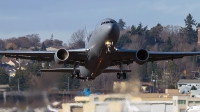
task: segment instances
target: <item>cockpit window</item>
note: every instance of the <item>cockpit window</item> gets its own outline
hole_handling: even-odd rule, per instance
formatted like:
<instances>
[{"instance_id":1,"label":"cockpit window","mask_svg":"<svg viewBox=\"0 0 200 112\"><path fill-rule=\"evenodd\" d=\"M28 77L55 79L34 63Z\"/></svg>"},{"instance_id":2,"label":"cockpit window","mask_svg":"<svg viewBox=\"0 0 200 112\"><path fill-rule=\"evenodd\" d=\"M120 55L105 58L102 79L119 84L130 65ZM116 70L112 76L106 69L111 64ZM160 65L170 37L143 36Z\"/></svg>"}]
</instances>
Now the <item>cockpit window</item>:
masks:
<instances>
[{"instance_id":1,"label":"cockpit window","mask_svg":"<svg viewBox=\"0 0 200 112\"><path fill-rule=\"evenodd\" d=\"M101 25L109 23L114 23L114 21L105 21L101 23Z\"/></svg>"}]
</instances>

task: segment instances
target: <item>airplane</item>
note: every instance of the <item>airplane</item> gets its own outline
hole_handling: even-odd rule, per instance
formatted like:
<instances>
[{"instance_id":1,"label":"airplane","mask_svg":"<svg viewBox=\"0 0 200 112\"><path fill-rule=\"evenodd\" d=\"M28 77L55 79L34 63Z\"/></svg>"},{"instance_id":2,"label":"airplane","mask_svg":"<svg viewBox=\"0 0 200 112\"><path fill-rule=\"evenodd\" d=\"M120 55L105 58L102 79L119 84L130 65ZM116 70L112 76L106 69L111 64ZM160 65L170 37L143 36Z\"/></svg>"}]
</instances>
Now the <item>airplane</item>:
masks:
<instances>
[{"instance_id":1,"label":"airplane","mask_svg":"<svg viewBox=\"0 0 200 112\"><path fill-rule=\"evenodd\" d=\"M123 67L123 63L128 65L134 62L141 65L147 62L150 62L163 60L183 58L185 56L189 56L200 55L200 52L162 52L148 51L144 49L137 50L119 49L115 47L116 44L119 39L120 34L120 30L117 22L112 19L108 18L99 22L96 27L92 34L90 39L85 47L80 49L74 49L66 50L65 48L61 48L56 51L4 51L0 51L0 55L3 55L7 57L35 60L42 61L54 61L58 64L72 64L74 68L65 68L43 69L39 70L42 72L67 72L71 73L71 78L75 77L79 79L87 80L94 80L98 76L103 73L113 73L113 72L117 73L117 79L121 78L126 79L126 73L131 72L131 70L125 70ZM114 69L108 67L115 66L119 64L119 69Z\"/></svg>"}]
</instances>

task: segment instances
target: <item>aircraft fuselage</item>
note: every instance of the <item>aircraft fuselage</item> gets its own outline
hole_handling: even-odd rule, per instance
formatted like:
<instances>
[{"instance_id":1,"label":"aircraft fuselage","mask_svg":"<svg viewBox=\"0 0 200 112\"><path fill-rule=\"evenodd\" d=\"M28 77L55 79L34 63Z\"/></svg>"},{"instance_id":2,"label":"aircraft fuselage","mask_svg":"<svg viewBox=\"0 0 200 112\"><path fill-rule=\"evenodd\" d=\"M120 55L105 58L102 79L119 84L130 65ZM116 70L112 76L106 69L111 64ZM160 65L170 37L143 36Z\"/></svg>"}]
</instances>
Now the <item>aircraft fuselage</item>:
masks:
<instances>
[{"instance_id":1,"label":"aircraft fuselage","mask_svg":"<svg viewBox=\"0 0 200 112\"><path fill-rule=\"evenodd\" d=\"M80 72L80 77L84 78L93 79L102 73L104 69L108 67L110 65L112 56L112 52L114 52L114 47L116 44L119 38L120 31L118 25L116 21L112 19L105 19L98 24L97 25L86 47L88 50L89 48L88 55L88 59L85 63L85 66L79 66Z\"/></svg>"}]
</instances>

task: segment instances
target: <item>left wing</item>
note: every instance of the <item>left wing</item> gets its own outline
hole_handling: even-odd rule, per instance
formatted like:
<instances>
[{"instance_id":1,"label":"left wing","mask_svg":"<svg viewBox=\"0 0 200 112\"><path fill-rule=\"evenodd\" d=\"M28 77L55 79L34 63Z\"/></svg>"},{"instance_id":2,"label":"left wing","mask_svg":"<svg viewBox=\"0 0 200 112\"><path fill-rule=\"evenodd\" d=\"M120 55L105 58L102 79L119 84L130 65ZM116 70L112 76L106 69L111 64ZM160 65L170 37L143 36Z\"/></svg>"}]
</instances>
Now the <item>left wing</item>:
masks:
<instances>
[{"instance_id":1,"label":"left wing","mask_svg":"<svg viewBox=\"0 0 200 112\"><path fill-rule=\"evenodd\" d=\"M56 68L52 69L41 69L40 72L66 72L70 73L74 72L74 69L72 68ZM118 73L116 72L121 72L121 70L120 69L116 69L106 68L108 69L104 69L103 72L104 73L111 73L115 72ZM131 70L122 70L123 73L124 72L131 72ZM78 68L76 68L76 71L80 72L80 69Z\"/></svg>"},{"instance_id":2,"label":"left wing","mask_svg":"<svg viewBox=\"0 0 200 112\"><path fill-rule=\"evenodd\" d=\"M7 57L15 58L26 59L42 61L54 61L54 56L56 52L57 54L57 51L27 51L19 50L21 51L17 50L9 50L7 51L0 51L0 55L3 55ZM71 50L67 50L69 54L69 56L67 60L66 59L65 64L74 64L74 62L80 62L81 65L83 65L87 58L87 50L85 49L73 49Z\"/></svg>"},{"instance_id":3,"label":"left wing","mask_svg":"<svg viewBox=\"0 0 200 112\"><path fill-rule=\"evenodd\" d=\"M200 52L161 52L147 51L148 55L148 59L145 61L150 62L164 60L169 60L169 59L173 60L174 59L183 58L185 56L191 56L200 55ZM120 64L120 61L123 61L123 64L129 64L135 62L133 61L137 61L137 55L141 55L141 56L144 54L137 54L138 51L140 51L140 50L136 51L138 50L130 50L121 49L117 49L116 52L113 53L114 56L112 58L112 62L110 66L117 65L115 64Z\"/></svg>"}]
</instances>

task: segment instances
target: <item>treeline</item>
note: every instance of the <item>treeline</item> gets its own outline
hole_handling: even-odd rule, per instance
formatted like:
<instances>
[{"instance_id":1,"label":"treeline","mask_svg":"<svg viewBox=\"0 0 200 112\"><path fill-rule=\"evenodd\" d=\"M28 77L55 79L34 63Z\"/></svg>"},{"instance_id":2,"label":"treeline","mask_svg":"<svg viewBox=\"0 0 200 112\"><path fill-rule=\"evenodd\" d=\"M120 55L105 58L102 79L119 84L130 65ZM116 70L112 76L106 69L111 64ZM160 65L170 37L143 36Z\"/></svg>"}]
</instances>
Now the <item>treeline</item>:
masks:
<instances>
[{"instance_id":1,"label":"treeline","mask_svg":"<svg viewBox=\"0 0 200 112\"><path fill-rule=\"evenodd\" d=\"M33 47L39 47L39 49L42 45L42 43L45 43L43 44L47 47L56 46L61 46L65 45L66 47L66 44L63 44L63 41L56 39L52 39L54 38L47 39L43 42L42 41L41 43L40 38L38 34L30 34L32 35L27 35L19 37L14 37L7 39L0 39L0 50L14 50L25 49L29 49Z\"/></svg>"},{"instance_id":2,"label":"treeline","mask_svg":"<svg viewBox=\"0 0 200 112\"><path fill-rule=\"evenodd\" d=\"M171 25L163 26L159 23L155 26L149 29L148 28L147 26L143 26L140 22L138 26L133 25L130 27L125 27L125 23L121 18L118 22L121 28L121 35L120 39L117 44L117 48L137 49L137 50L142 48L145 49L153 51L163 51L167 52L172 51L178 52L189 51L199 51L200 49L197 43L198 37L198 28L200 25L200 23L196 22L196 21L191 14L188 14L186 18L182 21L186 23L184 27ZM198 57L194 56L195 57L185 57L181 59L153 62L149 62L145 64L140 66L139 68L134 66L132 70L136 73L134 75L138 74L138 79L142 81L149 82L155 81L154 82L158 88L171 87L169 88L174 87L175 89L177 81L182 78L187 79L185 78L190 79L194 78L194 74L190 72L193 71L197 71L199 68L200 64L200 60ZM182 72L184 71L188 71L186 73ZM134 68L138 68L139 69L134 69Z\"/></svg>"}]
</instances>

